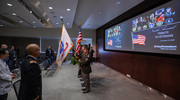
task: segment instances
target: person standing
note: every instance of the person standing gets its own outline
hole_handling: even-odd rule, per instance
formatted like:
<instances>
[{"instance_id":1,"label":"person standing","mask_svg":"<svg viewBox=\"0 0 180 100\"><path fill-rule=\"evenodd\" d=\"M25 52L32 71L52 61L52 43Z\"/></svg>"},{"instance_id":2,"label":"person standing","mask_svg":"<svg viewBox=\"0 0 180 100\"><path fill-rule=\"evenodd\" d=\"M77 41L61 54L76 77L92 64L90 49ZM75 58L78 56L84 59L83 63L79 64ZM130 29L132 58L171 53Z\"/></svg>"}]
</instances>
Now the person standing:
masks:
<instances>
[{"instance_id":1,"label":"person standing","mask_svg":"<svg viewBox=\"0 0 180 100\"><path fill-rule=\"evenodd\" d=\"M14 69L14 65L16 60L17 60L17 55L15 49L14 51L15 47L13 46L11 46L9 52L9 66L10 70Z\"/></svg>"},{"instance_id":2,"label":"person standing","mask_svg":"<svg viewBox=\"0 0 180 100\"><path fill-rule=\"evenodd\" d=\"M87 93L90 92L90 76L89 76L92 71L91 68L90 64L91 60L91 57L92 59L90 52L89 54L89 49L87 45L84 45L83 48L84 50L83 51L84 53L82 55L82 59L79 60L80 66L81 64L82 76L84 80L85 85L85 89L81 89L83 90L83 93Z\"/></svg>"},{"instance_id":3,"label":"person standing","mask_svg":"<svg viewBox=\"0 0 180 100\"><path fill-rule=\"evenodd\" d=\"M5 44L1 44L1 49L5 48L8 49L8 46Z\"/></svg>"},{"instance_id":4,"label":"person standing","mask_svg":"<svg viewBox=\"0 0 180 100\"><path fill-rule=\"evenodd\" d=\"M92 65L94 61L95 63L95 58L93 54L94 54L95 51L94 51L92 47L91 46L89 51L91 55L92 59L91 58L91 63Z\"/></svg>"},{"instance_id":5,"label":"person standing","mask_svg":"<svg viewBox=\"0 0 180 100\"><path fill-rule=\"evenodd\" d=\"M51 56L51 46L48 46L47 50L46 48L46 58L50 58Z\"/></svg>"},{"instance_id":6,"label":"person standing","mask_svg":"<svg viewBox=\"0 0 180 100\"><path fill-rule=\"evenodd\" d=\"M92 58L94 53L95 52L91 46L89 51L91 55Z\"/></svg>"},{"instance_id":7,"label":"person standing","mask_svg":"<svg viewBox=\"0 0 180 100\"><path fill-rule=\"evenodd\" d=\"M11 74L11 73L8 66L4 60L5 59L9 56L9 53L7 49L3 48L4 49L0 49L0 100L7 100L8 92L10 92L12 85L12 78L15 78L16 74Z\"/></svg>"},{"instance_id":8,"label":"person standing","mask_svg":"<svg viewBox=\"0 0 180 100\"><path fill-rule=\"evenodd\" d=\"M5 44L1 44L1 49L4 49L2 48L8 49L8 46ZM4 60L6 63L7 65L9 62L9 56L5 59Z\"/></svg>"},{"instance_id":9,"label":"person standing","mask_svg":"<svg viewBox=\"0 0 180 100\"><path fill-rule=\"evenodd\" d=\"M82 45L80 46L79 55L77 55L79 61L82 57L84 48ZM79 64L78 77L78 78L81 78L82 76L82 72L80 62ZM83 79L83 78L79 80L82 81L83 81Z\"/></svg>"},{"instance_id":10,"label":"person standing","mask_svg":"<svg viewBox=\"0 0 180 100\"><path fill-rule=\"evenodd\" d=\"M40 49L38 45L36 44L29 44L26 48L26 50L28 54L27 58L26 59L22 64L21 69L21 77L20 88L18 96L18 100L42 100L42 96L41 98L42 92L42 81L41 70L39 64L37 62L37 58L40 54Z\"/></svg>"}]
</instances>

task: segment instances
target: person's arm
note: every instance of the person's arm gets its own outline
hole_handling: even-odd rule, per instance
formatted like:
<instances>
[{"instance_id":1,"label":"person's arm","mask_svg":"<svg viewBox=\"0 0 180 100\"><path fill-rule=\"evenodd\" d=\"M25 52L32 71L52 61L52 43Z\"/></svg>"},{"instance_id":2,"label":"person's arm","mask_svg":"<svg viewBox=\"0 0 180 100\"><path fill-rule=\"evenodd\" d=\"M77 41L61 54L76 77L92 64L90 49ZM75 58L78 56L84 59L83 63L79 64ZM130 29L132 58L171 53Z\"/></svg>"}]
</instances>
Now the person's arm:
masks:
<instances>
[{"instance_id":1,"label":"person's arm","mask_svg":"<svg viewBox=\"0 0 180 100\"><path fill-rule=\"evenodd\" d=\"M3 66L1 63L0 65L0 80L8 81L12 81L12 77L9 71L9 73L4 72L3 67L9 67L7 66Z\"/></svg>"},{"instance_id":2,"label":"person's arm","mask_svg":"<svg viewBox=\"0 0 180 100\"><path fill-rule=\"evenodd\" d=\"M90 64L92 58L91 54L88 54L88 55L84 61L81 60L80 62L82 66L86 66L86 65Z\"/></svg>"}]
</instances>

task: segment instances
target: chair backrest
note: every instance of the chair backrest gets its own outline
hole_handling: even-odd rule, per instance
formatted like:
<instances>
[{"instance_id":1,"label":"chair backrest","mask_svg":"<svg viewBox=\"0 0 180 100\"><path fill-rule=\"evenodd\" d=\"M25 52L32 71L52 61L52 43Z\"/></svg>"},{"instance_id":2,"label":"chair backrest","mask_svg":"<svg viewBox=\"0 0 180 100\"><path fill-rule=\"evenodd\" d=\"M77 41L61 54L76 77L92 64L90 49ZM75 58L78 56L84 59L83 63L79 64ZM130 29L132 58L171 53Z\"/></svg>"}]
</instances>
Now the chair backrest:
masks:
<instances>
[{"instance_id":1,"label":"chair backrest","mask_svg":"<svg viewBox=\"0 0 180 100\"><path fill-rule=\"evenodd\" d=\"M13 87L16 95L18 97L19 90L20 86L20 81L22 80L17 80L17 81L13 83Z\"/></svg>"},{"instance_id":2,"label":"chair backrest","mask_svg":"<svg viewBox=\"0 0 180 100\"><path fill-rule=\"evenodd\" d=\"M47 59L49 63L51 63L51 59L49 58Z\"/></svg>"}]
</instances>

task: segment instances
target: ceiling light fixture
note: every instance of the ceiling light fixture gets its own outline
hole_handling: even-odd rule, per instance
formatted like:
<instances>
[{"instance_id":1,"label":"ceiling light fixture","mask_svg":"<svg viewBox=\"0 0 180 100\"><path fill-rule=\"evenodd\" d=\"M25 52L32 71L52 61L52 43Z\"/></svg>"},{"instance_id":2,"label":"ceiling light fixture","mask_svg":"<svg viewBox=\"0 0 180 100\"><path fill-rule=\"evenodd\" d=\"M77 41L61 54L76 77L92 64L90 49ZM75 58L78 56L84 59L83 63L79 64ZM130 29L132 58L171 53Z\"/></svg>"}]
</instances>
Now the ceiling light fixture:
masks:
<instances>
[{"instance_id":1,"label":"ceiling light fixture","mask_svg":"<svg viewBox=\"0 0 180 100\"><path fill-rule=\"evenodd\" d=\"M66 24L69 25L69 23Z\"/></svg>"},{"instance_id":2,"label":"ceiling light fixture","mask_svg":"<svg viewBox=\"0 0 180 100\"><path fill-rule=\"evenodd\" d=\"M70 11L69 7L67 10L68 11Z\"/></svg>"},{"instance_id":3,"label":"ceiling light fixture","mask_svg":"<svg viewBox=\"0 0 180 100\"><path fill-rule=\"evenodd\" d=\"M32 11L34 10L29 9L31 8L27 6L25 2L22 1L24 0L18 0L20 4L26 8L33 16L34 14L34 18L35 16L39 21L40 23L41 21L42 25L44 25L44 21L41 19L40 18L37 14ZM35 7L39 6L40 2L38 2L40 1L36 2L35 6L37 6ZM43 16L47 14L45 13L44 13Z\"/></svg>"},{"instance_id":4,"label":"ceiling light fixture","mask_svg":"<svg viewBox=\"0 0 180 100\"><path fill-rule=\"evenodd\" d=\"M53 7L49 7L49 9L53 9Z\"/></svg>"},{"instance_id":5,"label":"ceiling light fixture","mask_svg":"<svg viewBox=\"0 0 180 100\"><path fill-rule=\"evenodd\" d=\"M60 23L55 23L58 24Z\"/></svg>"},{"instance_id":6,"label":"ceiling light fixture","mask_svg":"<svg viewBox=\"0 0 180 100\"><path fill-rule=\"evenodd\" d=\"M99 15L100 14L103 12L99 11Z\"/></svg>"},{"instance_id":7,"label":"ceiling light fixture","mask_svg":"<svg viewBox=\"0 0 180 100\"><path fill-rule=\"evenodd\" d=\"M8 6L12 6L12 4L8 3L7 4Z\"/></svg>"},{"instance_id":8,"label":"ceiling light fixture","mask_svg":"<svg viewBox=\"0 0 180 100\"><path fill-rule=\"evenodd\" d=\"M36 23L34 21L31 23Z\"/></svg>"},{"instance_id":9,"label":"ceiling light fixture","mask_svg":"<svg viewBox=\"0 0 180 100\"><path fill-rule=\"evenodd\" d=\"M11 14L15 16L16 14L17 13L13 13Z\"/></svg>"},{"instance_id":10,"label":"ceiling light fixture","mask_svg":"<svg viewBox=\"0 0 180 100\"><path fill-rule=\"evenodd\" d=\"M121 4L120 3L120 1L116 2L117 5Z\"/></svg>"},{"instance_id":11,"label":"ceiling light fixture","mask_svg":"<svg viewBox=\"0 0 180 100\"><path fill-rule=\"evenodd\" d=\"M0 25L0 27L3 27L3 25Z\"/></svg>"},{"instance_id":12,"label":"ceiling light fixture","mask_svg":"<svg viewBox=\"0 0 180 100\"><path fill-rule=\"evenodd\" d=\"M32 26L35 28L36 28L36 26Z\"/></svg>"},{"instance_id":13,"label":"ceiling light fixture","mask_svg":"<svg viewBox=\"0 0 180 100\"><path fill-rule=\"evenodd\" d=\"M61 20L63 17L64 16L60 16Z\"/></svg>"},{"instance_id":14,"label":"ceiling light fixture","mask_svg":"<svg viewBox=\"0 0 180 100\"><path fill-rule=\"evenodd\" d=\"M24 21L19 21L21 23Z\"/></svg>"}]
</instances>

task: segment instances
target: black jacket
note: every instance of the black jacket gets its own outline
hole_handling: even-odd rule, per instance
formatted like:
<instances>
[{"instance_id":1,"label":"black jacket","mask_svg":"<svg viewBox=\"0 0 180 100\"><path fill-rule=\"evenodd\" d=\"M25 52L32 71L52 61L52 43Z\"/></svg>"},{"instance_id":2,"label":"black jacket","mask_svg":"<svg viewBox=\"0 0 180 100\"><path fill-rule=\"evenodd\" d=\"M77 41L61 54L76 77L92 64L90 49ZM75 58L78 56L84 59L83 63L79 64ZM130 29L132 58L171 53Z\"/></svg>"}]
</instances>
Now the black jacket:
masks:
<instances>
[{"instance_id":1,"label":"black jacket","mask_svg":"<svg viewBox=\"0 0 180 100\"><path fill-rule=\"evenodd\" d=\"M32 100L36 99L37 100L41 100L42 90L42 82L41 71L40 67L35 58L34 58L30 56L29 55L23 63L22 62L21 71L21 80L19 93L18 98L18 100Z\"/></svg>"}]
</instances>

